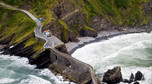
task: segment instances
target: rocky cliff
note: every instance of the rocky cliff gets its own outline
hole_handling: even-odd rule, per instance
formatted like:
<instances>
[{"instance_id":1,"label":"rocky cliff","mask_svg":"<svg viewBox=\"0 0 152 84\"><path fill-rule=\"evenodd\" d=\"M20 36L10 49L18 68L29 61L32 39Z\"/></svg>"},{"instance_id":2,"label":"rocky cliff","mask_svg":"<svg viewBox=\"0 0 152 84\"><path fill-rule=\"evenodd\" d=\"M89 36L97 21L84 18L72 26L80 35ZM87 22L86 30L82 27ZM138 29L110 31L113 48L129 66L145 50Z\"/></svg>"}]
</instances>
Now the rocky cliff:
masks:
<instances>
[{"instance_id":1,"label":"rocky cliff","mask_svg":"<svg viewBox=\"0 0 152 84\"><path fill-rule=\"evenodd\" d=\"M43 18L43 30L50 29L53 35L54 35L60 39L65 43L71 41L78 42L77 37L87 36L96 37L98 32L103 31L116 29L117 30L123 30L122 28L127 27L125 28L131 27L129 28L140 27L149 24L151 19L151 12L152 10L151 5L152 0L132 0L126 1L116 0L112 0L108 1L104 0L101 1L99 0L53 0L55 1L49 0L38 0L26 1L19 0L17 1L13 0L11 1L7 0L3 0L3 1L12 5L16 5L20 8L22 8L28 10L32 12L37 16Z\"/></svg>"},{"instance_id":2,"label":"rocky cliff","mask_svg":"<svg viewBox=\"0 0 152 84\"><path fill-rule=\"evenodd\" d=\"M76 42L78 41L77 37L81 37L86 36L96 37L98 32L111 30L115 29L121 31L126 31L123 29L132 28L150 28L148 27L142 27L150 24L151 19L152 7L152 0L130 0L127 2L122 2L119 0L112 0L108 1L104 0L100 1L101 0L30 0L32 1L27 0L23 1L21 0L15 1L17 0L0 0L5 2L14 6L28 10L34 14L35 16L43 18L43 30L49 29L53 35L57 37L61 40L66 43L71 41ZM68 78L73 81L80 83L86 83L91 81L90 72L86 71L89 69L86 67L81 67L81 63L77 63L67 56L69 56L67 52L65 47L57 47L58 53L56 51L47 49L43 49L44 41L36 41L33 33L35 26L33 22L23 14L16 11L11 11L4 9L0 7L0 34L0 46L0 51L4 50L3 54L8 54L26 57L30 59L30 64L37 64L37 68L44 68L49 67L53 71L62 74L66 78ZM17 16L22 16L18 20ZM71 69L70 66L74 66ZM57 53L55 55L52 53ZM71 71L73 73L68 73ZM27 30L27 32L23 31Z\"/></svg>"}]
</instances>

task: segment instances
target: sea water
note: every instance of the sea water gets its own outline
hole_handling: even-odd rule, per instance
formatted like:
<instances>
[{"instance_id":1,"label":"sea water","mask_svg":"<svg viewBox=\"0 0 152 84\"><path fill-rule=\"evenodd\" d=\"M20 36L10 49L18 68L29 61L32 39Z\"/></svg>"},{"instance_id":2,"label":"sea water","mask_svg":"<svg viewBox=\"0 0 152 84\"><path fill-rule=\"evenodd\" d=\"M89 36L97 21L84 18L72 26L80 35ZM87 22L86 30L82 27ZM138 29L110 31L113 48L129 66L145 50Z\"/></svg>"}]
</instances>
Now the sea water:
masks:
<instances>
[{"instance_id":1,"label":"sea water","mask_svg":"<svg viewBox=\"0 0 152 84\"><path fill-rule=\"evenodd\" d=\"M35 69L36 65L32 65L28 64L29 62L30 61L26 58L21 58L16 56L4 55L0 55L0 84L68 84L70 83L67 81L63 81L62 77L60 76L57 77L47 69ZM72 83L71 83L70 84L74 84Z\"/></svg>"},{"instance_id":2,"label":"sea water","mask_svg":"<svg viewBox=\"0 0 152 84\"><path fill-rule=\"evenodd\" d=\"M116 66L121 66L121 70L123 77L124 78L129 79L129 78L132 72L133 73L135 74L137 71L141 71L143 74L146 80L140 81L140 84L152 84L152 32L150 33L141 33L129 34L125 35L117 36L108 40L103 41L95 43L90 44L85 46L81 48L76 50L72 55L75 58L79 60L89 64L94 68L95 72L100 79L101 81L102 79L104 71L105 72L109 69L111 69ZM123 84L122 82L121 84Z\"/></svg>"}]
</instances>

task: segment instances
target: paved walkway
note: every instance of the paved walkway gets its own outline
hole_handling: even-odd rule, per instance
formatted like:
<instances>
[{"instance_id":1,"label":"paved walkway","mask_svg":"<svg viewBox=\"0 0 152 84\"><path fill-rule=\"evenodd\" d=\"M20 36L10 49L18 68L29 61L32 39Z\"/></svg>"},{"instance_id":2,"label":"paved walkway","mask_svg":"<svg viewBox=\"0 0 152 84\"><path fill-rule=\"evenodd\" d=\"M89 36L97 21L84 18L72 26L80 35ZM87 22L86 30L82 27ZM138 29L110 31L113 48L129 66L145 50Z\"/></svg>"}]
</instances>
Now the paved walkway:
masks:
<instances>
[{"instance_id":1,"label":"paved walkway","mask_svg":"<svg viewBox=\"0 0 152 84\"><path fill-rule=\"evenodd\" d=\"M53 48L58 45L63 44L65 44L56 37L52 35L51 37L46 37L41 31L41 22L33 15L29 12L25 10L20 9L5 5L6 4L0 3L0 5L11 8L17 10L21 11L26 14L33 20L37 23L37 27L35 31L33 32L35 32L35 36L39 38L47 40L46 41L45 45L44 43L44 48ZM84 64L89 67L89 69L90 71L93 84L97 84L97 80L95 78L95 74L93 68L88 64L81 62ZM63 19L73 14L74 14L74 13L79 11L77 8L76 10L70 13L66 16L63 18ZM69 56L68 58L70 58L74 59L74 61L80 62L80 61Z\"/></svg>"},{"instance_id":2,"label":"paved walkway","mask_svg":"<svg viewBox=\"0 0 152 84\"><path fill-rule=\"evenodd\" d=\"M39 38L47 40L46 41L45 45L44 43L44 48L53 48L59 45L64 44L63 42L56 37L52 35L50 36L52 37L49 37L45 36L42 32L41 26L41 22L33 15L29 12L25 10L20 9L9 6L2 3L0 3L0 5L13 9L21 11L27 15L33 20L36 22L37 26L36 30L33 32L35 32L35 36Z\"/></svg>"}]
</instances>

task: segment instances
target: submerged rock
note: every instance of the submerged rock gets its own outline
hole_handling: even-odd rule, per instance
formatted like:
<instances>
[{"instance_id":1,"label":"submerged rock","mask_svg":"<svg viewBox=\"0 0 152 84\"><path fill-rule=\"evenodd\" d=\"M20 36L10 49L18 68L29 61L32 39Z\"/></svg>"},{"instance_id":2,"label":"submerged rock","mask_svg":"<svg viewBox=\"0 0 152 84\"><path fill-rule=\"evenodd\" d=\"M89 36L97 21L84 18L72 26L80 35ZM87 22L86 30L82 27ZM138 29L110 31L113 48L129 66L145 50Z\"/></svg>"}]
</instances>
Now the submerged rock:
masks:
<instances>
[{"instance_id":1,"label":"submerged rock","mask_svg":"<svg viewBox=\"0 0 152 84\"><path fill-rule=\"evenodd\" d=\"M135 74L131 73L129 81L128 79L123 79L122 83L123 82L126 83L130 83L134 82L134 75Z\"/></svg>"},{"instance_id":2,"label":"submerged rock","mask_svg":"<svg viewBox=\"0 0 152 84\"><path fill-rule=\"evenodd\" d=\"M103 78L103 82L105 82L109 84L115 84L120 82L121 80L122 82L122 78L121 69L118 65L117 67L114 67L111 71L110 69L104 74Z\"/></svg>"}]
</instances>

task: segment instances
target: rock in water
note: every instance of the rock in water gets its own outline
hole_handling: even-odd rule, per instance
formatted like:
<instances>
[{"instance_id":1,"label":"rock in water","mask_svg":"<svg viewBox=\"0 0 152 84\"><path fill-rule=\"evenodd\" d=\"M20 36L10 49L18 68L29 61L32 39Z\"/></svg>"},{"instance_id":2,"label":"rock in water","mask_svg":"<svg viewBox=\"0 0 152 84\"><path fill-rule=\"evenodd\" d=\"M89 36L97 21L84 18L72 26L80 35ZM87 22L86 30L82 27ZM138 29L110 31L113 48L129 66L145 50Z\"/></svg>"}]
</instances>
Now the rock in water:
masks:
<instances>
[{"instance_id":1,"label":"rock in water","mask_svg":"<svg viewBox=\"0 0 152 84\"><path fill-rule=\"evenodd\" d=\"M134 84L141 84L138 82L134 82Z\"/></svg>"},{"instance_id":2,"label":"rock in water","mask_svg":"<svg viewBox=\"0 0 152 84\"><path fill-rule=\"evenodd\" d=\"M130 78L130 83L134 81L134 74L132 72Z\"/></svg>"},{"instance_id":3,"label":"rock in water","mask_svg":"<svg viewBox=\"0 0 152 84\"><path fill-rule=\"evenodd\" d=\"M104 75L103 78L103 82L105 82L109 84L115 84L120 82L121 80L122 82L122 78L121 69L118 65L116 68L115 66L112 70L108 70Z\"/></svg>"},{"instance_id":4,"label":"rock in water","mask_svg":"<svg viewBox=\"0 0 152 84\"><path fill-rule=\"evenodd\" d=\"M140 80L144 80L144 78L143 74L139 71L135 74L135 81Z\"/></svg>"}]
</instances>

